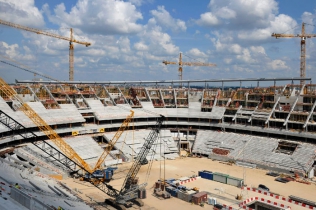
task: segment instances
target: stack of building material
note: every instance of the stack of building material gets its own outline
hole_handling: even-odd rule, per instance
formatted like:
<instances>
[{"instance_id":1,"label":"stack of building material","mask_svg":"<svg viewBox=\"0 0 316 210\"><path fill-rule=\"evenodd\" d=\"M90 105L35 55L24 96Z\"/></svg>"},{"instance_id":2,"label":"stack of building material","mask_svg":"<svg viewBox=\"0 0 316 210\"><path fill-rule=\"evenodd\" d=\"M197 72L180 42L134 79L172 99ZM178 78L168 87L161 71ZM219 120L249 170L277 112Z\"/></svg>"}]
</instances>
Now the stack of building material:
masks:
<instances>
[{"instance_id":1,"label":"stack of building material","mask_svg":"<svg viewBox=\"0 0 316 210\"><path fill-rule=\"evenodd\" d=\"M179 190L177 196L178 198L187 202L191 202L192 198L193 195L196 194L196 191L191 190L187 191Z\"/></svg>"}]
</instances>

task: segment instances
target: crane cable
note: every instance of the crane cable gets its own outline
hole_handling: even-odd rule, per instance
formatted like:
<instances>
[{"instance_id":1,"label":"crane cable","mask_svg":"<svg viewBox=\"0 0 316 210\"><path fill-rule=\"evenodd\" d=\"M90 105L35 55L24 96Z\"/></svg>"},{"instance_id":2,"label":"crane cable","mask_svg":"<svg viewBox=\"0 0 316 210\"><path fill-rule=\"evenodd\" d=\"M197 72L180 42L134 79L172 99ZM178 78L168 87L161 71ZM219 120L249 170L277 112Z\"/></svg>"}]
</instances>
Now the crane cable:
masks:
<instances>
[{"instance_id":1,"label":"crane cable","mask_svg":"<svg viewBox=\"0 0 316 210\"><path fill-rule=\"evenodd\" d=\"M203 64L204 63L206 63L194 58L182 53L182 55L183 55L191 59Z\"/></svg>"},{"instance_id":2,"label":"crane cable","mask_svg":"<svg viewBox=\"0 0 316 210\"><path fill-rule=\"evenodd\" d=\"M16 61L15 61L12 59L2 55L0 55L2 57L6 59L16 63L20 65L20 66L10 63L6 61L0 60L0 62L20 69L31 73L36 74L47 79L55 81L60 81L56 79L49 76L45 75L44 74L37 71L31 70L27 68L30 68L26 66Z\"/></svg>"}]
</instances>

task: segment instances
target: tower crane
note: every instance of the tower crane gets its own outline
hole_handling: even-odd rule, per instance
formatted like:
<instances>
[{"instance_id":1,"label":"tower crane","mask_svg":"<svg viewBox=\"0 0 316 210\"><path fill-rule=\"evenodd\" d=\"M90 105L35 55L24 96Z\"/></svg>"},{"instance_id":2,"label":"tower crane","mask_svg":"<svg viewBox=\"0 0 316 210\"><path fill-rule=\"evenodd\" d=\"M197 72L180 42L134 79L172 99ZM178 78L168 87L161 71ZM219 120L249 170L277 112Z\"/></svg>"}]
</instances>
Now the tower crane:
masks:
<instances>
[{"instance_id":1,"label":"tower crane","mask_svg":"<svg viewBox=\"0 0 316 210\"><path fill-rule=\"evenodd\" d=\"M37 29L24 26L14 23L6 21L0 19L0 24L1 24L15 28L36 33L37 34L39 34L64 40L69 41L69 80L72 81L74 80L74 47L73 43L77 43L83 45L84 45L87 47L91 45L91 43L87 42L80 41L73 38L73 30L74 29L70 28L70 38L68 37L60 36L60 35L44 31Z\"/></svg>"},{"instance_id":2,"label":"tower crane","mask_svg":"<svg viewBox=\"0 0 316 210\"><path fill-rule=\"evenodd\" d=\"M180 52L179 58L179 62L167 61L165 59L162 63L166 65L171 64L177 65L178 63L179 67L178 71L179 75L179 80L181 80L182 82L183 68L184 65L189 66L216 66L216 64L209 63L195 62L183 62L182 59L182 53ZM182 87L182 83L180 83L180 87Z\"/></svg>"},{"instance_id":3,"label":"tower crane","mask_svg":"<svg viewBox=\"0 0 316 210\"><path fill-rule=\"evenodd\" d=\"M306 34L305 31L305 24L307 23L302 23L301 34L293 35L295 34L282 34L272 33L272 35L270 36L277 38L301 38L301 47L300 64L300 76L301 78L305 78L306 76L306 39L316 37L316 34ZM300 83L302 87L305 83L305 80L301 80Z\"/></svg>"}]
</instances>

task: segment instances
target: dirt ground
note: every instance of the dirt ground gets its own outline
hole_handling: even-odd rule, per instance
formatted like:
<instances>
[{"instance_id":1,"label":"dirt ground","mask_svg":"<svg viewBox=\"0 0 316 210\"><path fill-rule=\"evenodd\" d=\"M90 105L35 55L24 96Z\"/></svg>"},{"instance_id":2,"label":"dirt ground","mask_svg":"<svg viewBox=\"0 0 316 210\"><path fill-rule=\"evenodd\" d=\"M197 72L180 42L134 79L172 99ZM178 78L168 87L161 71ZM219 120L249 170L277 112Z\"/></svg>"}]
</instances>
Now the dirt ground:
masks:
<instances>
[{"instance_id":1,"label":"dirt ground","mask_svg":"<svg viewBox=\"0 0 316 210\"><path fill-rule=\"evenodd\" d=\"M136 206L131 209L152 209L150 210L159 209L201 209L201 207L181 200L173 197L170 199L160 199L153 196L154 183L160 178L165 179L173 178L177 179L183 177L189 177L193 175L198 175L198 171L202 170L206 170L228 174L235 177L243 178L243 172L245 169L245 184L249 187L256 187L260 184L263 184L270 188L270 191L285 197L292 195L316 202L315 198L316 192L316 181L309 185L296 182L282 183L274 181L274 177L265 175L267 171L259 169L255 169L245 168L234 165L231 166L220 162L205 158L188 158L173 160L166 160L165 165L164 162L155 161L152 166L150 174L147 173L148 165L142 166L138 174L141 183L147 181L147 198L143 200L146 206L140 208ZM219 195L225 197L225 199L217 199L218 202L237 208L239 202L235 198L237 194L243 194L243 199L254 197L266 197L272 200L271 198L254 192L247 191L243 191L239 188L213 181L204 179L197 180L183 185L190 187L198 187L200 191L206 191L215 195ZM74 179L69 179L61 181L67 184L70 188L79 190L79 195L88 203L95 206L98 209L112 209L114 208L101 206L107 196L102 192L86 182L82 182ZM110 184L117 189L120 189L131 163L125 163L118 166L119 170L116 171ZM300 207L286 202L280 202L280 200L274 200L298 210L307 208ZM203 207L209 209L214 209L210 204ZM145 179L148 174L148 180Z\"/></svg>"}]
</instances>

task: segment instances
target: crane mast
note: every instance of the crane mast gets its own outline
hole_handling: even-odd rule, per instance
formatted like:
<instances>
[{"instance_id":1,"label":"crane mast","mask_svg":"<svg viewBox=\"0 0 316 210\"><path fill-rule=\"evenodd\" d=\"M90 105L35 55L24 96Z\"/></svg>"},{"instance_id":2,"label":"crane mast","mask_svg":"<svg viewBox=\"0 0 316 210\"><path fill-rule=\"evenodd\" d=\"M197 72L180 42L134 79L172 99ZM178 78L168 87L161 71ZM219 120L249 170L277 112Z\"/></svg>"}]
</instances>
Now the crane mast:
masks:
<instances>
[{"instance_id":1,"label":"crane mast","mask_svg":"<svg viewBox=\"0 0 316 210\"><path fill-rule=\"evenodd\" d=\"M91 45L91 43L87 42L80 41L73 38L73 30L74 29L70 28L70 38L68 37L60 36L60 35L48 32L33 28L24 26L14 23L6 21L0 19L0 24L15 28L43 35L59 39L69 41L69 80L72 81L74 80L74 48L73 43L77 43L83 45L84 45L87 47Z\"/></svg>"}]
</instances>

